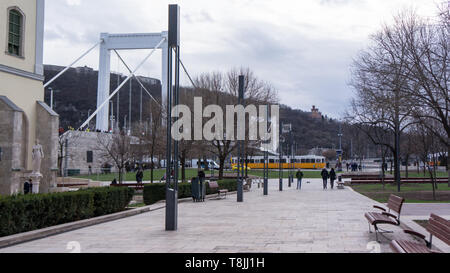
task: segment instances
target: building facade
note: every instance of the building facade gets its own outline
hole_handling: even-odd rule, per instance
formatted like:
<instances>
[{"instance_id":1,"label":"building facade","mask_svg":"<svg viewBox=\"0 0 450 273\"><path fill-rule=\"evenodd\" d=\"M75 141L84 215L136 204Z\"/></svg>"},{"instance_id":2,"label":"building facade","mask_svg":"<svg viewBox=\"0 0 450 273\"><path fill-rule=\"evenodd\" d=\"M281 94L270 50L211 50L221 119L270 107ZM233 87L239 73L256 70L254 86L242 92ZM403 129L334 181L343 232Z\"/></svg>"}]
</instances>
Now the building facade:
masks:
<instances>
[{"instance_id":1,"label":"building facade","mask_svg":"<svg viewBox=\"0 0 450 273\"><path fill-rule=\"evenodd\" d=\"M54 185L56 179L57 165L57 144L59 120L58 115L44 103L43 49L45 0L0 0L0 7L0 194L5 195L20 193L23 189L23 184L32 170L32 150L37 140L42 145L44 156L41 165L42 180L40 186L40 192L49 192Z\"/></svg>"}]
</instances>

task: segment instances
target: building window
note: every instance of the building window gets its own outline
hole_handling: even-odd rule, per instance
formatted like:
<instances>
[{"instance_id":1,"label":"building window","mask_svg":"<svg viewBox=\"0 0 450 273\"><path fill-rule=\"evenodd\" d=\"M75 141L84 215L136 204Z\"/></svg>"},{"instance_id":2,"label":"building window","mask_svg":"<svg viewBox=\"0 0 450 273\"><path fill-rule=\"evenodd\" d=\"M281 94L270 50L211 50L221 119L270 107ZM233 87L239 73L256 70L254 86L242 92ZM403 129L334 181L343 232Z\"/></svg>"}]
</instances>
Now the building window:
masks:
<instances>
[{"instance_id":1,"label":"building window","mask_svg":"<svg viewBox=\"0 0 450 273\"><path fill-rule=\"evenodd\" d=\"M9 9L9 17L8 46L8 53L12 54L13 55L22 56L22 44L23 26L24 18L22 14L18 9L14 8L13 9Z\"/></svg>"},{"instance_id":2,"label":"building window","mask_svg":"<svg viewBox=\"0 0 450 273\"><path fill-rule=\"evenodd\" d=\"M93 151L87 151L87 163L93 163Z\"/></svg>"}]
</instances>

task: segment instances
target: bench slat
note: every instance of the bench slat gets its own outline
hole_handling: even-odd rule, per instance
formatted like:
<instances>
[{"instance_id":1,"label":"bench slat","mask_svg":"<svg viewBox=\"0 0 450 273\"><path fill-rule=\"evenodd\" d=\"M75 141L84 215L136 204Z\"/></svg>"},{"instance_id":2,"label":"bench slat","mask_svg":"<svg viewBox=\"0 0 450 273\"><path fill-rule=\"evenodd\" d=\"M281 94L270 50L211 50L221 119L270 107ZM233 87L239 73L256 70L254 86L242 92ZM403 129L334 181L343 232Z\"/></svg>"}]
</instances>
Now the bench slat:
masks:
<instances>
[{"instance_id":1,"label":"bench slat","mask_svg":"<svg viewBox=\"0 0 450 273\"><path fill-rule=\"evenodd\" d=\"M437 221L433 218L431 218L428 224L426 229L434 236L435 236L443 241L447 244L450 245L450 230L449 226Z\"/></svg>"}]
</instances>

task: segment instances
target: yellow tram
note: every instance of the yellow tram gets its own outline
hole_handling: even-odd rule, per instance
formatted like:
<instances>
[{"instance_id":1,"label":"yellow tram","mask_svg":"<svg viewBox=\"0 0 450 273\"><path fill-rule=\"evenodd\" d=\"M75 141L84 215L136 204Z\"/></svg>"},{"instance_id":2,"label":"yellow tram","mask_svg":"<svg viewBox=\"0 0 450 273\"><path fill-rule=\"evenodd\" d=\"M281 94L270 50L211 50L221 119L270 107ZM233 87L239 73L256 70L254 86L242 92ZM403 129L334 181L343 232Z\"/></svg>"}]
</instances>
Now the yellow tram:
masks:
<instances>
[{"instance_id":1,"label":"yellow tram","mask_svg":"<svg viewBox=\"0 0 450 273\"><path fill-rule=\"evenodd\" d=\"M281 160L281 165L283 169L322 169L326 167L326 162L325 157L321 156L307 155L309 156L295 156L294 158L290 158L284 155ZM264 156L255 156L248 159L248 165L249 169L264 169ZM280 165L280 160L279 156L269 156L269 160L268 169L279 169ZM237 168L237 158L231 158L231 164L233 169Z\"/></svg>"}]
</instances>

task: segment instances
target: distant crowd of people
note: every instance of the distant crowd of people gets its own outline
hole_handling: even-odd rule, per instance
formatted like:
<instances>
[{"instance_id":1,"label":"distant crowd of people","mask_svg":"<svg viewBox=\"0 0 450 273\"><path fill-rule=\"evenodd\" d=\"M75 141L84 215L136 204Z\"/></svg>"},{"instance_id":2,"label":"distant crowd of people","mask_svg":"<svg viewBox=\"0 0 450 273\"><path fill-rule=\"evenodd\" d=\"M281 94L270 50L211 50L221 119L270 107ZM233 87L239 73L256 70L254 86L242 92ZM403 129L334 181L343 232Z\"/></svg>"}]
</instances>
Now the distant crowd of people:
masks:
<instances>
[{"instance_id":1,"label":"distant crowd of people","mask_svg":"<svg viewBox=\"0 0 450 273\"><path fill-rule=\"evenodd\" d=\"M362 165L355 162L348 163L347 161L346 165L347 171L348 173L351 169L352 172L355 172L359 170L360 171L362 171Z\"/></svg>"}]
</instances>

